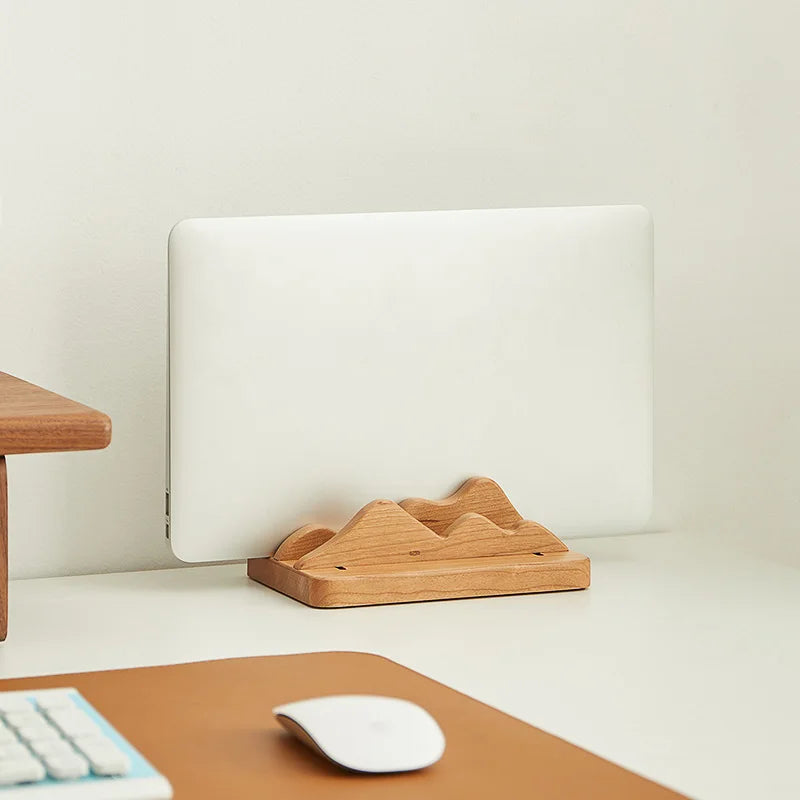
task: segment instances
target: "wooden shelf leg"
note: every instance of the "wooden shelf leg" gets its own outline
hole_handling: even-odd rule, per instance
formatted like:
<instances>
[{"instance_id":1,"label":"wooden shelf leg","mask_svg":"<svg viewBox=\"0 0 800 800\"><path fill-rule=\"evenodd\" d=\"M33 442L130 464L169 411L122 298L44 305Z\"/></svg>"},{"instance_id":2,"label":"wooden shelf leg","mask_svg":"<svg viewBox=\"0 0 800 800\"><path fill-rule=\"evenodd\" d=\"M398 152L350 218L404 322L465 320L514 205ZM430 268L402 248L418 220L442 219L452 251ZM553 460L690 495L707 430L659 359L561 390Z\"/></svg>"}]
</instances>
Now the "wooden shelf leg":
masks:
<instances>
[{"instance_id":1,"label":"wooden shelf leg","mask_svg":"<svg viewBox=\"0 0 800 800\"><path fill-rule=\"evenodd\" d=\"M5 456L0 454L0 641L5 641L7 635L8 617L8 514L7 491L7 476Z\"/></svg>"}]
</instances>

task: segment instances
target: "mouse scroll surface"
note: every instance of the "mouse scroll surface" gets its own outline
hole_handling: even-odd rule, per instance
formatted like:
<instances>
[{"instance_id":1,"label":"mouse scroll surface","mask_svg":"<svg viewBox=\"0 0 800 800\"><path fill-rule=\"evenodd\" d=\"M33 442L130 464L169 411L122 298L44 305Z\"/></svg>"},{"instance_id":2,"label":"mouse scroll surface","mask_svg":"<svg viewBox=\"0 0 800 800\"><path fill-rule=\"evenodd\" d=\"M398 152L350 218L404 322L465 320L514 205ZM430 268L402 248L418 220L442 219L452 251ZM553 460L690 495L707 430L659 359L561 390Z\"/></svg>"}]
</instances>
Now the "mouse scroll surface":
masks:
<instances>
[{"instance_id":1,"label":"mouse scroll surface","mask_svg":"<svg viewBox=\"0 0 800 800\"><path fill-rule=\"evenodd\" d=\"M273 713L280 724L302 742L334 763L348 770L369 773L385 773L411 771L427 767L440 760L445 748L445 737L435 719L425 710L412 702L398 698L364 695L343 695L309 699L283 705L273 709Z\"/></svg>"}]
</instances>

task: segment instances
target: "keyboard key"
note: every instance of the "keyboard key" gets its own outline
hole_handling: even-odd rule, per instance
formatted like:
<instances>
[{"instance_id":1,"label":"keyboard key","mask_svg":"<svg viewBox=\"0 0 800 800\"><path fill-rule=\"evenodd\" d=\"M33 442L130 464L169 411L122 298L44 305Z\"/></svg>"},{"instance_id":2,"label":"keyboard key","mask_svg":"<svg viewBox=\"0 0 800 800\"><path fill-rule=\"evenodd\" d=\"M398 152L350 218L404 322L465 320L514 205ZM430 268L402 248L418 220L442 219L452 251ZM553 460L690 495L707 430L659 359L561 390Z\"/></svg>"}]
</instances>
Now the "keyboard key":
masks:
<instances>
[{"instance_id":1,"label":"keyboard key","mask_svg":"<svg viewBox=\"0 0 800 800\"><path fill-rule=\"evenodd\" d=\"M60 739L61 737L58 731L52 726L46 723L36 723L38 724L25 725L18 728L17 733L20 739L29 743L35 741Z\"/></svg>"},{"instance_id":2,"label":"keyboard key","mask_svg":"<svg viewBox=\"0 0 800 800\"><path fill-rule=\"evenodd\" d=\"M81 750L85 746L97 746L106 745L110 743L106 736L99 732L96 732L80 736L70 737L69 740L76 749Z\"/></svg>"},{"instance_id":3,"label":"keyboard key","mask_svg":"<svg viewBox=\"0 0 800 800\"><path fill-rule=\"evenodd\" d=\"M73 753L64 755L54 755L48 756L44 759L47 772L54 780L72 780L84 777L89 773L89 765L85 758L74 752Z\"/></svg>"},{"instance_id":4,"label":"keyboard key","mask_svg":"<svg viewBox=\"0 0 800 800\"><path fill-rule=\"evenodd\" d=\"M59 738L51 740L41 740L30 742L29 747L34 753L41 758L49 756L66 755L74 754L75 750L66 740Z\"/></svg>"},{"instance_id":5,"label":"keyboard key","mask_svg":"<svg viewBox=\"0 0 800 800\"><path fill-rule=\"evenodd\" d=\"M15 729L25 725L34 724L38 722L45 721L43 716L37 712L29 705L28 710L24 711L16 711L8 712L5 716L6 725Z\"/></svg>"},{"instance_id":6,"label":"keyboard key","mask_svg":"<svg viewBox=\"0 0 800 800\"><path fill-rule=\"evenodd\" d=\"M97 741L78 742L78 746L89 761L93 773L100 776L115 776L128 774L131 767L129 758L112 743L107 739L101 742Z\"/></svg>"},{"instance_id":7,"label":"keyboard key","mask_svg":"<svg viewBox=\"0 0 800 800\"><path fill-rule=\"evenodd\" d=\"M0 728L0 745L14 743L18 741L16 735L9 729L4 726Z\"/></svg>"},{"instance_id":8,"label":"keyboard key","mask_svg":"<svg viewBox=\"0 0 800 800\"><path fill-rule=\"evenodd\" d=\"M145 796L165 800L172 797L169 782L155 771L129 744L116 736L106 736L103 717L74 690L64 689L53 692L0 693L0 798L22 796L55 798L64 795L75 798L123 796L135 800ZM138 776L147 776L145 783L138 780Z\"/></svg>"},{"instance_id":9,"label":"keyboard key","mask_svg":"<svg viewBox=\"0 0 800 800\"><path fill-rule=\"evenodd\" d=\"M90 718L86 713L77 708L72 710L56 710L48 712L48 718L55 725L68 737L72 737L85 736L93 734L100 734L100 729Z\"/></svg>"},{"instance_id":10,"label":"keyboard key","mask_svg":"<svg viewBox=\"0 0 800 800\"><path fill-rule=\"evenodd\" d=\"M15 741L16 742L4 745L0 745L0 762L11 761L20 759L31 758L31 752L22 743Z\"/></svg>"},{"instance_id":11,"label":"keyboard key","mask_svg":"<svg viewBox=\"0 0 800 800\"><path fill-rule=\"evenodd\" d=\"M47 712L53 710L69 710L76 709L74 702L68 694L62 693L54 693L56 694L45 695L37 697L36 701L38 708L42 711Z\"/></svg>"},{"instance_id":12,"label":"keyboard key","mask_svg":"<svg viewBox=\"0 0 800 800\"><path fill-rule=\"evenodd\" d=\"M0 786L5 786L23 783L42 781L46 774L44 766L28 754L28 758L11 761L0 761Z\"/></svg>"},{"instance_id":13,"label":"keyboard key","mask_svg":"<svg viewBox=\"0 0 800 800\"><path fill-rule=\"evenodd\" d=\"M0 695L0 713L4 714L12 712L33 710L33 706L24 696L4 695L6 696Z\"/></svg>"}]
</instances>

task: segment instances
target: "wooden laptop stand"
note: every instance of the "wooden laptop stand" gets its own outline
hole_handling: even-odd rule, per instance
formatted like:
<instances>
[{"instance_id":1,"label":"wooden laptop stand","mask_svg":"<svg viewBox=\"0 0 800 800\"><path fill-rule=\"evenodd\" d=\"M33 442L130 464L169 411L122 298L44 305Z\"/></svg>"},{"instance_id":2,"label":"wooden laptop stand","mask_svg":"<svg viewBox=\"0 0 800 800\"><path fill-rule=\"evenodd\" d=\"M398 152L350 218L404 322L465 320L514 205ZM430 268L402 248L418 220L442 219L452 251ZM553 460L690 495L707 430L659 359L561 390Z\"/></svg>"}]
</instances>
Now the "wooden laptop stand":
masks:
<instances>
[{"instance_id":1,"label":"wooden laptop stand","mask_svg":"<svg viewBox=\"0 0 800 800\"><path fill-rule=\"evenodd\" d=\"M5 455L12 454L73 451L105 448L111 440L111 420L105 414L7 374L0 372L0 641L6 640L8 617L8 519L7 486Z\"/></svg>"},{"instance_id":2,"label":"wooden laptop stand","mask_svg":"<svg viewBox=\"0 0 800 800\"><path fill-rule=\"evenodd\" d=\"M438 502L413 497L400 503L380 499L366 505L337 533L325 527L307 525L290 534L270 557L248 559L248 577L314 607L338 607L580 589L590 586L590 564L587 556L569 551L562 541L544 527L521 517L498 484L488 478L475 477L465 482L453 495Z\"/></svg>"}]
</instances>

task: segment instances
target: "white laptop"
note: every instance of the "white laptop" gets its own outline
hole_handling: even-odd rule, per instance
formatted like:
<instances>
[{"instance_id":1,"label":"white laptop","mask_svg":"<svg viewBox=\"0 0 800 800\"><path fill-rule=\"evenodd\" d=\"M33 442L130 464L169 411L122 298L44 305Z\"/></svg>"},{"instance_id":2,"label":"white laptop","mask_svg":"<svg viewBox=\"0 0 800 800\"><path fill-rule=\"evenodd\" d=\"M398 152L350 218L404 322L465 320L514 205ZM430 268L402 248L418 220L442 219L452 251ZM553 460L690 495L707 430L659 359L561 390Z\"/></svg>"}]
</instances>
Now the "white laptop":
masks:
<instances>
[{"instance_id":1,"label":"white laptop","mask_svg":"<svg viewBox=\"0 0 800 800\"><path fill-rule=\"evenodd\" d=\"M564 537L621 533L641 529L650 515L652 487L652 228L650 214L641 206L613 206L201 219L180 221L169 238L169 409L168 532L174 552L186 562L268 556L291 531L309 522L339 528L363 505L376 498L445 497L470 475L496 479L520 512Z\"/></svg>"}]
</instances>

